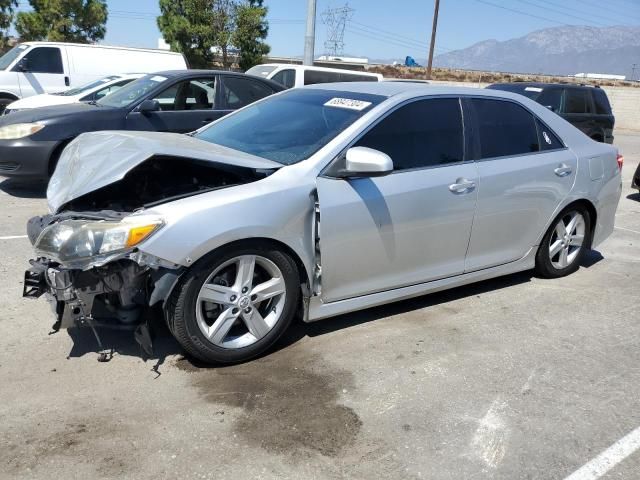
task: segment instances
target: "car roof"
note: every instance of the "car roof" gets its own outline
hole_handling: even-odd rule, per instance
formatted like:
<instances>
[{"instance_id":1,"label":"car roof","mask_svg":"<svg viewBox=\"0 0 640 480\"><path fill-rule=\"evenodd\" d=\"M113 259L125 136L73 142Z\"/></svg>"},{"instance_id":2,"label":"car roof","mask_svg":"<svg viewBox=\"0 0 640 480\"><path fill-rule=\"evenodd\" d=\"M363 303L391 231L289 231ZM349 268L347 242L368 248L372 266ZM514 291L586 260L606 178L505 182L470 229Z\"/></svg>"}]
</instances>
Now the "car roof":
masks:
<instances>
[{"instance_id":1,"label":"car roof","mask_svg":"<svg viewBox=\"0 0 640 480\"><path fill-rule=\"evenodd\" d=\"M305 70L325 72L344 73L356 75L362 75L366 76L375 77L381 76L380 74L372 72L368 72L363 70L354 70L343 68L319 67L321 66L309 65L294 64L284 63L267 63L265 64L261 64L256 66L265 66L277 68L281 67L293 69L298 70Z\"/></svg>"},{"instance_id":2,"label":"car roof","mask_svg":"<svg viewBox=\"0 0 640 480\"><path fill-rule=\"evenodd\" d=\"M469 87L435 86L431 84L404 82L343 82L339 83L334 83L316 84L302 87L306 89L310 89L368 94L383 96L388 98L400 95L410 98L413 97L443 95L468 95L516 99L520 101L523 97L519 94L501 90L491 90Z\"/></svg>"}]
</instances>

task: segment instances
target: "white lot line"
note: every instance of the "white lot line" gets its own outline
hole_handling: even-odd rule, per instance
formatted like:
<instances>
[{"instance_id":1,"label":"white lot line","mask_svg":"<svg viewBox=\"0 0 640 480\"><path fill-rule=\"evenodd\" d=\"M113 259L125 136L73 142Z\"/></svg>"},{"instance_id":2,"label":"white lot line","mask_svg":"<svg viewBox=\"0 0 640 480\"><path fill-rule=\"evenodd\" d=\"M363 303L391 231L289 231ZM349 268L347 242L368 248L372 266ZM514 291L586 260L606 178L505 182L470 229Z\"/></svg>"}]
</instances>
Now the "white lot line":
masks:
<instances>
[{"instance_id":1,"label":"white lot line","mask_svg":"<svg viewBox=\"0 0 640 480\"><path fill-rule=\"evenodd\" d=\"M613 227L616 229L625 231L633 233L640 234L640 231L638 231L621 227L617 226Z\"/></svg>"},{"instance_id":2,"label":"white lot line","mask_svg":"<svg viewBox=\"0 0 640 480\"><path fill-rule=\"evenodd\" d=\"M640 448L640 426L615 443L592 460L564 479L567 480L595 480L601 477L623 460L632 454Z\"/></svg>"},{"instance_id":3,"label":"white lot line","mask_svg":"<svg viewBox=\"0 0 640 480\"><path fill-rule=\"evenodd\" d=\"M28 238L28 236L26 235L17 235L13 236L0 236L0 240L8 240L17 239Z\"/></svg>"}]
</instances>

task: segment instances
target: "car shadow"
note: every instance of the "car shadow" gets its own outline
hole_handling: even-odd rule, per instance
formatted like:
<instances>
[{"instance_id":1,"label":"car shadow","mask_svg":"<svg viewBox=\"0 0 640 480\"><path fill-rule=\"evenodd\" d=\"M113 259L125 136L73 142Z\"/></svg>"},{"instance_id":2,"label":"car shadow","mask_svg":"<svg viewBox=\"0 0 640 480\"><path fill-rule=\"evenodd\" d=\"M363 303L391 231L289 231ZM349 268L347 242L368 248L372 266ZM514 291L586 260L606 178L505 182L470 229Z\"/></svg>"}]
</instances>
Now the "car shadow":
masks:
<instances>
[{"instance_id":1,"label":"car shadow","mask_svg":"<svg viewBox=\"0 0 640 480\"><path fill-rule=\"evenodd\" d=\"M628 194L626 198L632 200L640 202L640 192L638 192L636 193Z\"/></svg>"},{"instance_id":2,"label":"car shadow","mask_svg":"<svg viewBox=\"0 0 640 480\"><path fill-rule=\"evenodd\" d=\"M316 337L351 328L387 317L394 316L475 296L530 282L534 275L534 270L530 270L446 290L334 317L307 324L297 317L284 335L269 349L256 358L264 357L289 347L306 337ZM148 358L135 340L132 332L103 329L98 329L104 348L113 351L116 356L136 356L154 362L151 370L158 376L162 375L160 369L169 357L179 355L178 361L188 363L189 369L221 369L226 365L208 365L187 355L169 331L159 312L153 318L154 341L153 354ZM79 357L89 354L96 354L98 348L96 340L91 330L85 327L66 330L74 342L68 357ZM605 258L597 251L588 251L581 263L582 267L589 268Z\"/></svg>"},{"instance_id":3,"label":"car shadow","mask_svg":"<svg viewBox=\"0 0 640 480\"><path fill-rule=\"evenodd\" d=\"M0 182L0 190L12 196L20 198L39 199L46 198L46 191L47 183L44 181L32 181L10 178Z\"/></svg>"}]
</instances>

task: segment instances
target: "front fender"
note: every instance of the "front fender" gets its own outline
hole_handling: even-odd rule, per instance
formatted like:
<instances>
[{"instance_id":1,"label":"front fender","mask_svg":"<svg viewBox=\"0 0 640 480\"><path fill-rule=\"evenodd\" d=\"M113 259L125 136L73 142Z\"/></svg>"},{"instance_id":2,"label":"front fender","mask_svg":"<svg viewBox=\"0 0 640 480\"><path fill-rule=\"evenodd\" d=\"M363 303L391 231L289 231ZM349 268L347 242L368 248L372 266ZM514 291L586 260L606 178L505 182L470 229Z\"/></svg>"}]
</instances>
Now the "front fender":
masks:
<instances>
[{"instance_id":1,"label":"front fender","mask_svg":"<svg viewBox=\"0 0 640 480\"><path fill-rule=\"evenodd\" d=\"M188 267L210 252L235 241L257 238L269 239L284 244L296 254L305 267L308 276L312 276L314 260L313 222L314 202L312 195L313 186L304 184L281 189L278 181L269 177L260 181L202 194L161 205L145 212L162 216L167 224L140 247L141 251L181 266Z\"/></svg>"}]
</instances>

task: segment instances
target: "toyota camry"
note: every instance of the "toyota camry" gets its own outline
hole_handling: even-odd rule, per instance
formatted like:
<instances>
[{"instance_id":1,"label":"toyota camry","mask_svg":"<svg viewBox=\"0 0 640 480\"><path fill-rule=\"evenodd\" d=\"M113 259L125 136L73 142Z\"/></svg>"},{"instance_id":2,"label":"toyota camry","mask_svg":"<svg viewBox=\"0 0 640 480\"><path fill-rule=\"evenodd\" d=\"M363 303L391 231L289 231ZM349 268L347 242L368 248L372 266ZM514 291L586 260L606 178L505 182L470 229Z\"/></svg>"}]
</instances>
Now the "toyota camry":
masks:
<instances>
[{"instance_id":1,"label":"toyota camry","mask_svg":"<svg viewBox=\"0 0 640 480\"><path fill-rule=\"evenodd\" d=\"M318 85L284 92L254 103L189 135L167 133L108 131L82 134L65 148L48 188L49 214L30 220L27 231L37 253L25 275L24 296L35 297L45 294L53 303L56 328L111 325L135 328L139 341L149 347L149 311L162 311L170 331L189 354L204 361L229 363L247 360L265 351L282 335L297 314L308 322L532 268L542 277L562 277L577 270L586 251L599 245L611 234L622 186L616 148L592 140L553 112L523 96L509 92L386 82Z\"/></svg>"}]
</instances>

